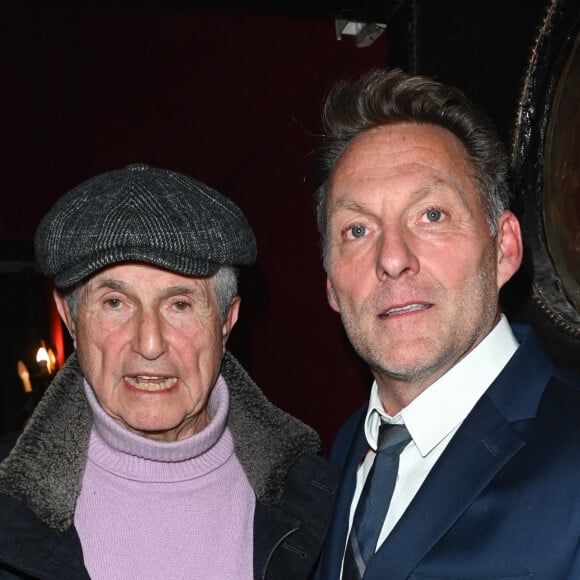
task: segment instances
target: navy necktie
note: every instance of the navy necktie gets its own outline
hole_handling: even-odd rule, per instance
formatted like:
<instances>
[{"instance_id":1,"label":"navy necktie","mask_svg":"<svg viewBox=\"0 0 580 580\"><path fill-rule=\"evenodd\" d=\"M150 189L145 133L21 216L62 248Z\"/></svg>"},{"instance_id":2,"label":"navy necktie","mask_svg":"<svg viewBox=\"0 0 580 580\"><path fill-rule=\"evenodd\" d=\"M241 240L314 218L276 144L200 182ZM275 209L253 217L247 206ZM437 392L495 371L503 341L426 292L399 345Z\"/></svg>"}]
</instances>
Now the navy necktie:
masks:
<instances>
[{"instance_id":1,"label":"navy necktie","mask_svg":"<svg viewBox=\"0 0 580 580\"><path fill-rule=\"evenodd\" d=\"M384 424L380 428L378 442L377 454L362 491L355 513L345 552L342 580L362 580L368 562L375 552L379 535L385 519L394 489L397 476L400 454L411 438L405 426Z\"/></svg>"}]
</instances>

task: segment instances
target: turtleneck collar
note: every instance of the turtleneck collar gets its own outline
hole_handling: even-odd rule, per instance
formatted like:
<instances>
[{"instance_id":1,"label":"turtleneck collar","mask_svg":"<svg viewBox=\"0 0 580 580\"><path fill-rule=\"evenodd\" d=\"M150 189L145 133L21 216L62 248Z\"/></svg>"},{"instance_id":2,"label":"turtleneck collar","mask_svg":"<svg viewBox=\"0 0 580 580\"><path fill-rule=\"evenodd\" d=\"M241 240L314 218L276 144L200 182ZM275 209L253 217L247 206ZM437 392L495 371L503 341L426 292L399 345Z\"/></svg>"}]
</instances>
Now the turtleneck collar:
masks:
<instances>
[{"instance_id":1,"label":"turtleneck collar","mask_svg":"<svg viewBox=\"0 0 580 580\"><path fill-rule=\"evenodd\" d=\"M208 410L211 420L206 428L188 438L174 442L161 442L138 435L127 430L110 417L102 408L89 384L84 380L84 388L94 419L89 448L89 458L105 470L129 479L145 481L180 481L198 477L215 469L224 463L234 452L233 440L226 426L229 404L229 392L224 380L220 375L211 393L208 403Z\"/></svg>"}]
</instances>

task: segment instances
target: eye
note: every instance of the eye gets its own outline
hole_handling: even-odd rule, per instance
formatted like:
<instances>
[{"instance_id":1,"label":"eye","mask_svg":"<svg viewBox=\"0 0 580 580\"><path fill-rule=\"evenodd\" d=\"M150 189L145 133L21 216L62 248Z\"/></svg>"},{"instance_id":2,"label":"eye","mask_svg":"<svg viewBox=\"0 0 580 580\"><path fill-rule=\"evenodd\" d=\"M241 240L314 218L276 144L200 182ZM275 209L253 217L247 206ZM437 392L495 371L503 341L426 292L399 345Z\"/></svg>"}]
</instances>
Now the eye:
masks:
<instances>
[{"instance_id":1,"label":"eye","mask_svg":"<svg viewBox=\"0 0 580 580\"><path fill-rule=\"evenodd\" d=\"M434 208L433 208L426 211L425 216L429 222L437 222L441 220L442 216L443 215L441 210Z\"/></svg>"},{"instance_id":2,"label":"eye","mask_svg":"<svg viewBox=\"0 0 580 580\"><path fill-rule=\"evenodd\" d=\"M360 238L364 236L366 234L367 230L365 226L358 224L349 228L348 231L349 235L353 238Z\"/></svg>"},{"instance_id":3,"label":"eye","mask_svg":"<svg viewBox=\"0 0 580 580\"><path fill-rule=\"evenodd\" d=\"M116 298L110 298L105 301L105 303L109 308L114 309L118 309L122 306L122 302L120 299Z\"/></svg>"},{"instance_id":4,"label":"eye","mask_svg":"<svg viewBox=\"0 0 580 580\"><path fill-rule=\"evenodd\" d=\"M175 301L177 302L173 303L173 308L177 311L182 312L190 308L190 303L185 301Z\"/></svg>"}]
</instances>

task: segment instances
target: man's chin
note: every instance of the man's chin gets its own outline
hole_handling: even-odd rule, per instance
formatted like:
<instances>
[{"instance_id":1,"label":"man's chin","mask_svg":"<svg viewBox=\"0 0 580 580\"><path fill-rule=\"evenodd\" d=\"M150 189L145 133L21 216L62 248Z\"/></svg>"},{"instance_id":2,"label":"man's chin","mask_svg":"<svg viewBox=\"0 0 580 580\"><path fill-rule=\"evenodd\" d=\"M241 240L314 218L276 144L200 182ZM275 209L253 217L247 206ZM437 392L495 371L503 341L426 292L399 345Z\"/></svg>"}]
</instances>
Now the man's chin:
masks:
<instances>
[{"instance_id":1,"label":"man's chin","mask_svg":"<svg viewBox=\"0 0 580 580\"><path fill-rule=\"evenodd\" d=\"M423 356L409 356L409 352L399 354L393 353L387 357L383 356L379 357L374 357L366 361L369 365L378 382L380 377L384 381L392 381L413 383L426 381L438 373L443 362L438 359L427 359Z\"/></svg>"}]
</instances>

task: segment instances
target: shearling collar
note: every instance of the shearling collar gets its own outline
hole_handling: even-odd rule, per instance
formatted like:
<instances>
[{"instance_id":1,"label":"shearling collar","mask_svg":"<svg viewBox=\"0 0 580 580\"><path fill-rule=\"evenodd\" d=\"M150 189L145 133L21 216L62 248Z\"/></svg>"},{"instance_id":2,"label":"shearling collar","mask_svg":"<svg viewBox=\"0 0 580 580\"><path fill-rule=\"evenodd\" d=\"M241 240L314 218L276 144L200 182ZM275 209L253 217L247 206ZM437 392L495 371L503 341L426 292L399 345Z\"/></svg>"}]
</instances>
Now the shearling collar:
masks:
<instances>
[{"instance_id":1,"label":"shearling collar","mask_svg":"<svg viewBox=\"0 0 580 580\"><path fill-rule=\"evenodd\" d=\"M8 458L0 466L0 492L21 499L47 526L64 531L72 525L76 500L80 492L85 465L92 422L92 415L83 391L83 378L76 355L73 354L51 384ZM299 456L308 451L317 452L320 447L318 436L313 430L271 404L232 355L226 352L222 365L222 373L230 391L230 407L228 423L233 435L237 455L256 494L257 500L271 506L281 498L286 475Z\"/></svg>"}]
</instances>

